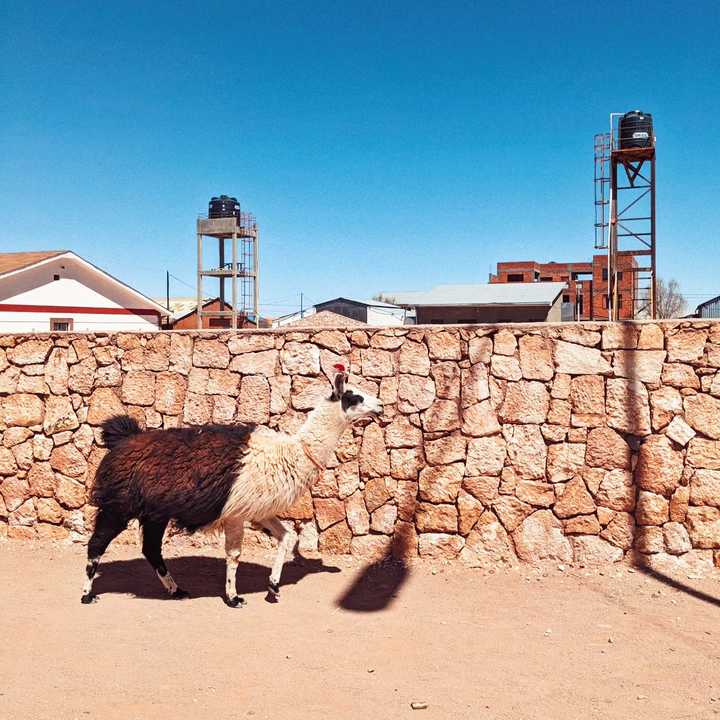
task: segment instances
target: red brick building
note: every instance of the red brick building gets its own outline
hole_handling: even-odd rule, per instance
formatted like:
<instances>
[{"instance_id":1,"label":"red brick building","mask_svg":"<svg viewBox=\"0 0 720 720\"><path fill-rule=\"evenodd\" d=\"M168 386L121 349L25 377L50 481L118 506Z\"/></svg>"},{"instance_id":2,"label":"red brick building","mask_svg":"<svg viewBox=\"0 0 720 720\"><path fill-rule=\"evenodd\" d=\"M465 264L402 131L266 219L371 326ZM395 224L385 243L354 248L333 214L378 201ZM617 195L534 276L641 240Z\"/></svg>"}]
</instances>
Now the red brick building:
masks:
<instances>
[{"instance_id":1,"label":"red brick building","mask_svg":"<svg viewBox=\"0 0 720 720\"><path fill-rule=\"evenodd\" d=\"M189 299L181 299L170 303L174 313L167 325L167 329L179 330L184 329L197 329L197 306L196 301ZM231 327L231 317L202 317L202 329L222 329ZM203 311L220 310L229 311L233 308L229 303L225 302L223 307L219 298L215 298L203 302ZM254 319L238 317L238 328L252 328L256 327ZM270 322L261 317L260 322L260 327L270 327Z\"/></svg>"},{"instance_id":2,"label":"red brick building","mask_svg":"<svg viewBox=\"0 0 720 720\"><path fill-rule=\"evenodd\" d=\"M490 274L489 283L565 282L568 290L563 294L563 304L568 311L572 310L573 319L586 320L608 320L607 294L608 290L607 255L595 255L591 262L570 263L523 261L501 262L497 264L496 274ZM633 256L618 256L618 292L619 318L632 320L637 296L637 283L632 268L638 266Z\"/></svg>"}]
</instances>

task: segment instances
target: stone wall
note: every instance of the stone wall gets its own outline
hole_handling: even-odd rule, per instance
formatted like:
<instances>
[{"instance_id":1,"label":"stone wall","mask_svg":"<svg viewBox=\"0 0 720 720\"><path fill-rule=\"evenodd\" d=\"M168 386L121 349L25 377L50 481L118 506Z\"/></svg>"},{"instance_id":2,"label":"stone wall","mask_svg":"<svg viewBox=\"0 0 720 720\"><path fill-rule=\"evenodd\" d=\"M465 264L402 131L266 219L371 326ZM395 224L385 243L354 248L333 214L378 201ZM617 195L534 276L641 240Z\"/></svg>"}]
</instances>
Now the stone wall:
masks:
<instances>
[{"instance_id":1,"label":"stone wall","mask_svg":"<svg viewBox=\"0 0 720 720\"><path fill-rule=\"evenodd\" d=\"M387 410L383 420L349 430L340 442L335 461L289 515L301 531L301 549L374 558L390 550L487 566L517 561L611 562L629 552L658 557L682 556L710 565L720 557L720 323L670 322L659 324L593 324L272 331L0 336L0 537L84 540L94 512L85 502L101 454L98 426L108 415L126 410L148 428L246 420L293 432L320 393L328 392L333 363L343 360L351 369L353 382L380 395Z\"/></svg>"}]
</instances>

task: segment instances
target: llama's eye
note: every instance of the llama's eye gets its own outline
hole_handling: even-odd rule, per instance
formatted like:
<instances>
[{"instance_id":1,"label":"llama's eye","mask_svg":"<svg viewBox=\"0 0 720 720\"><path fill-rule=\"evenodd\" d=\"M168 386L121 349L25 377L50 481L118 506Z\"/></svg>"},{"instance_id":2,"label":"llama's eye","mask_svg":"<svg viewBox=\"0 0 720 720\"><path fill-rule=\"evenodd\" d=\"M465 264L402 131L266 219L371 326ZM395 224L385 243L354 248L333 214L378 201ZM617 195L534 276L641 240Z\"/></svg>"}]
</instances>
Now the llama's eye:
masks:
<instances>
[{"instance_id":1,"label":"llama's eye","mask_svg":"<svg viewBox=\"0 0 720 720\"><path fill-rule=\"evenodd\" d=\"M347 391L343 394L342 401L342 406L345 411L350 407L360 404L363 400L362 396L354 393L351 391Z\"/></svg>"}]
</instances>

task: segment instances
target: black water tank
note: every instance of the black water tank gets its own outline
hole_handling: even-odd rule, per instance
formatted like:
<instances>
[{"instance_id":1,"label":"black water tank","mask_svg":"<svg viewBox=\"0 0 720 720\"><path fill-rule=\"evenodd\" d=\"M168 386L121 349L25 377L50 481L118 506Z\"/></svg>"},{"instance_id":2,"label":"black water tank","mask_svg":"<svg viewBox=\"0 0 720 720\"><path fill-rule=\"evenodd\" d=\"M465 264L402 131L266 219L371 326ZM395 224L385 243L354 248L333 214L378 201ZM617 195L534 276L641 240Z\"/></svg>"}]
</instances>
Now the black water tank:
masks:
<instances>
[{"instance_id":1,"label":"black water tank","mask_svg":"<svg viewBox=\"0 0 720 720\"><path fill-rule=\"evenodd\" d=\"M236 198L225 195L211 198L208 209L208 218L240 217L240 205Z\"/></svg>"},{"instance_id":2,"label":"black water tank","mask_svg":"<svg viewBox=\"0 0 720 720\"><path fill-rule=\"evenodd\" d=\"M619 143L620 149L643 148L652 146L654 141L653 132L652 115L638 110L625 113L620 120L619 125Z\"/></svg>"}]
</instances>

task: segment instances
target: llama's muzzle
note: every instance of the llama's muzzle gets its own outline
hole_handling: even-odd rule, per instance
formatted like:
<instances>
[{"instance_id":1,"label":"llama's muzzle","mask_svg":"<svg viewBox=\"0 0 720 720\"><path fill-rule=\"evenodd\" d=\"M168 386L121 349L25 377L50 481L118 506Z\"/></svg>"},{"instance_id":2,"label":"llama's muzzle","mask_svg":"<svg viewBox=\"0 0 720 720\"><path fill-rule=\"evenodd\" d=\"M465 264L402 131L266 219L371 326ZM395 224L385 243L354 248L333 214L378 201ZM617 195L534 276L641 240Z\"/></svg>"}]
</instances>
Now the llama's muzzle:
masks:
<instances>
[{"instance_id":1,"label":"llama's muzzle","mask_svg":"<svg viewBox=\"0 0 720 720\"><path fill-rule=\"evenodd\" d=\"M383 414L384 410L384 406L380 403L378 403L376 408L372 409L370 414L374 417L379 417Z\"/></svg>"}]
</instances>

